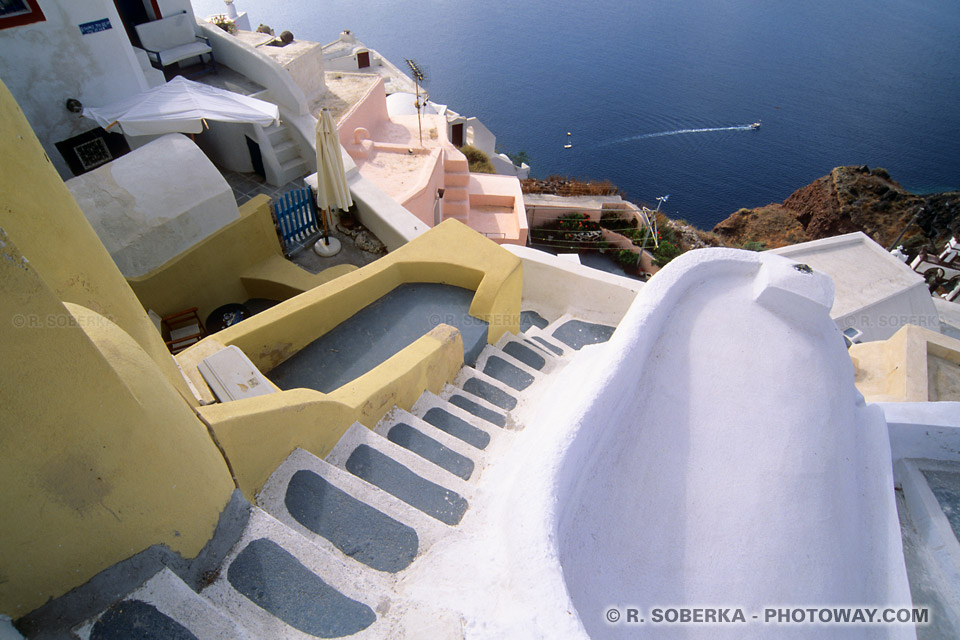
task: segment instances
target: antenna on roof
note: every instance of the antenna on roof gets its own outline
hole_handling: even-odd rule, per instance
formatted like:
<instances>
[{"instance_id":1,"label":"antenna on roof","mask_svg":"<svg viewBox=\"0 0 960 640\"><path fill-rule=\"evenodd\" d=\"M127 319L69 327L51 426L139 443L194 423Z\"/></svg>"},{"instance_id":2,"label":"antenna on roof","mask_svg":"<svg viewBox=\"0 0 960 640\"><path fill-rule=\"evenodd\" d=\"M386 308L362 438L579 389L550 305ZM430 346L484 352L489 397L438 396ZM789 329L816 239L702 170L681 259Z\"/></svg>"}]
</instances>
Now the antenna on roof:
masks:
<instances>
[{"instance_id":1,"label":"antenna on roof","mask_svg":"<svg viewBox=\"0 0 960 640\"><path fill-rule=\"evenodd\" d=\"M421 111L422 104L420 98L420 87L425 78L423 71L415 61L411 59L405 59L405 61L408 65L415 80L416 88L416 101L415 105L417 110L418 118L418 125L421 148L422 146L422 134Z\"/></svg>"}]
</instances>

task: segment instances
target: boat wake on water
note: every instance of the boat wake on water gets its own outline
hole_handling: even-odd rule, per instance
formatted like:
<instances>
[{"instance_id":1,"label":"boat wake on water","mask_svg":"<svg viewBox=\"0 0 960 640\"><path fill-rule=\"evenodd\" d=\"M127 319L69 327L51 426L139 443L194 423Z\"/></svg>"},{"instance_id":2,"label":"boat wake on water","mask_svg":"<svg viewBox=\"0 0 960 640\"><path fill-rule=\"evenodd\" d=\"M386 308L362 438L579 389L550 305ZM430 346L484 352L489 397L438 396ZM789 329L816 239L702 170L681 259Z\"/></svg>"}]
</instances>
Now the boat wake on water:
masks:
<instances>
[{"instance_id":1,"label":"boat wake on water","mask_svg":"<svg viewBox=\"0 0 960 640\"><path fill-rule=\"evenodd\" d=\"M607 146L645 139L670 136L689 134L730 131L749 131L758 129L761 124L759 121L750 124L720 127L680 129L636 135L601 143L597 146Z\"/></svg>"}]
</instances>

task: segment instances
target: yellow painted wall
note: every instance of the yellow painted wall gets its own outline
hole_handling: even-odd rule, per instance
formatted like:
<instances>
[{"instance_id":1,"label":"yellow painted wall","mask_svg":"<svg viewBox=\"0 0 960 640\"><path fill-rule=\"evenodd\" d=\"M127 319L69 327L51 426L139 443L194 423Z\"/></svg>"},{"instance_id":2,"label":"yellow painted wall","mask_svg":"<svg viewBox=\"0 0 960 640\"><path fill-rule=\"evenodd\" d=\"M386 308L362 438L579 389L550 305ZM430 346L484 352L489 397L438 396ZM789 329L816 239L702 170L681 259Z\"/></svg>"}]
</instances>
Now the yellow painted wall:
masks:
<instances>
[{"instance_id":1,"label":"yellow painted wall","mask_svg":"<svg viewBox=\"0 0 960 640\"><path fill-rule=\"evenodd\" d=\"M144 307L164 316L192 307L198 307L202 321L216 308L227 303L241 303L253 297L284 300L357 268L351 265L339 265L314 275L284 258L270 212L270 197L259 195L240 207L239 218L148 274L128 281Z\"/></svg>"},{"instance_id":2,"label":"yellow painted wall","mask_svg":"<svg viewBox=\"0 0 960 640\"><path fill-rule=\"evenodd\" d=\"M157 331L46 155L20 109L6 87L0 82L0 155L3 167L0 177L0 225L10 234L44 280L61 300L80 304L112 319L136 340L157 364L166 377L185 394L189 393Z\"/></svg>"},{"instance_id":3,"label":"yellow painted wall","mask_svg":"<svg viewBox=\"0 0 960 640\"><path fill-rule=\"evenodd\" d=\"M0 85L0 149L5 167L0 176L0 381L0 614L18 617L81 584L100 571L152 545L163 544L187 557L197 554L212 535L219 515L231 497L233 483L225 464L205 428L180 393L187 388L155 330L57 175L6 89Z\"/></svg>"},{"instance_id":4,"label":"yellow painted wall","mask_svg":"<svg viewBox=\"0 0 960 640\"><path fill-rule=\"evenodd\" d=\"M268 371L402 283L429 282L454 285L476 291L469 314L489 322L488 341L494 344L505 331L518 332L523 278L520 259L456 220L448 220L383 258L278 305L206 339L176 356L185 372L202 386L196 364L222 346L234 345L241 349L262 372ZM463 361L463 343L458 331L446 325L438 325L431 332L366 374L329 394L301 389L200 408L222 445L245 494L252 497L276 466L298 446L324 457L355 420L371 428L395 404L409 409L425 389L436 391L458 373Z\"/></svg>"},{"instance_id":5,"label":"yellow painted wall","mask_svg":"<svg viewBox=\"0 0 960 640\"><path fill-rule=\"evenodd\" d=\"M371 428L395 405L409 410L425 389L436 392L458 372L463 363L463 347L459 332L449 325L439 325L426 335L355 381L329 394L307 389L295 389L249 399L204 407L199 410L209 422L232 465L240 487L251 501L269 476L295 448L302 448L320 457L327 456L350 425L357 421Z\"/></svg>"},{"instance_id":6,"label":"yellow painted wall","mask_svg":"<svg viewBox=\"0 0 960 640\"><path fill-rule=\"evenodd\" d=\"M852 345L848 351L855 367L855 384L868 402L915 402L960 400L960 341L923 327L907 324L888 339Z\"/></svg>"},{"instance_id":7,"label":"yellow painted wall","mask_svg":"<svg viewBox=\"0 0 960 640\"><path fill-rule=\"evenodd\" d=\"M469 314L489 322L488 341L494 344L505 331L517 332L519 328L522 287L522 266L518 258L456 220L444 222L395 251L362 268L315 288L216 334L217 342L239 347L261 371L267 372L328 331L403 283L426 282L449 284L476 291Z\"/></svg>"}]
</instances>

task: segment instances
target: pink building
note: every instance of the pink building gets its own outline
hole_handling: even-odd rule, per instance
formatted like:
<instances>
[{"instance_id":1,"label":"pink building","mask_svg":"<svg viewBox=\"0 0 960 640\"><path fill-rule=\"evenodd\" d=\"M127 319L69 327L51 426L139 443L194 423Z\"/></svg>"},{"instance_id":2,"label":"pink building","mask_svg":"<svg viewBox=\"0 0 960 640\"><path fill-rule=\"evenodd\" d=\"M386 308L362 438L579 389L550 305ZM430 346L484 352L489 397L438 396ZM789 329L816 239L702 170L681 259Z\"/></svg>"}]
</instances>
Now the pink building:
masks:
<instances>
[{"instance_id":1,"label":"pink building","mask_svg":"<svg viewBox=\"0 0 960 640\"><path fill-rule=\"evenodd\" d=\"M525 245L528 228L519 180L514 176L469 173L467 158L449 141L447 120L443 115L430 114L389 116L382 77L348 110L338 120L341 143L356 164L361 175L370 180L427 225L433 226L449 218L455 218L496 242Z\"/></svg>"}]
</instances>

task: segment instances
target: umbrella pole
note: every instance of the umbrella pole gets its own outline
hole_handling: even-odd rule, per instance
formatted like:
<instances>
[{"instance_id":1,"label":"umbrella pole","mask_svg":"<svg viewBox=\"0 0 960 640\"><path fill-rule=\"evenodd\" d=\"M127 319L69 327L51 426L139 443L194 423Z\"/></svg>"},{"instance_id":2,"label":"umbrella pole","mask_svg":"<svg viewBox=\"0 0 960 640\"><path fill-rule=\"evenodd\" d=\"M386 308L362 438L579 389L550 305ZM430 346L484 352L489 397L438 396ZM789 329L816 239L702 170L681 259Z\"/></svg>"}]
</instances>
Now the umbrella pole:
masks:
<instances>
[{"instance_id":1,"label":"umbrella pole","mask_svg":"<svg viewBox=\"0 0 960 640\"><path fill-rule=\"evenodd\" d=\"M329 245L329 230L326 215L326 210L322 209L320 211L321 216L322 224L324 231L323 239L325 245Z\"/></svg>"}]
</instances>

